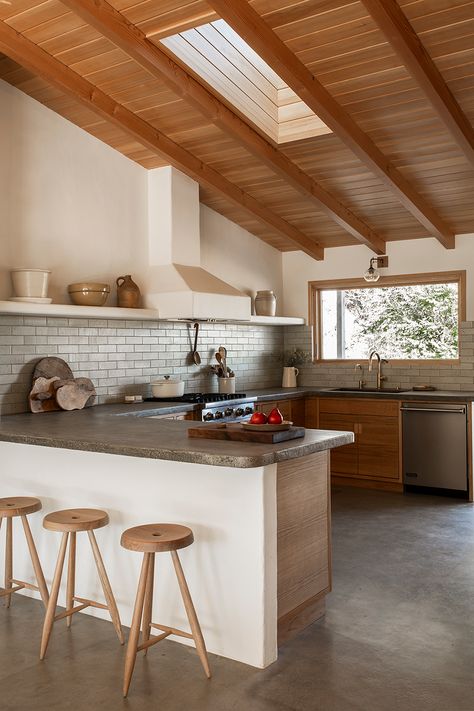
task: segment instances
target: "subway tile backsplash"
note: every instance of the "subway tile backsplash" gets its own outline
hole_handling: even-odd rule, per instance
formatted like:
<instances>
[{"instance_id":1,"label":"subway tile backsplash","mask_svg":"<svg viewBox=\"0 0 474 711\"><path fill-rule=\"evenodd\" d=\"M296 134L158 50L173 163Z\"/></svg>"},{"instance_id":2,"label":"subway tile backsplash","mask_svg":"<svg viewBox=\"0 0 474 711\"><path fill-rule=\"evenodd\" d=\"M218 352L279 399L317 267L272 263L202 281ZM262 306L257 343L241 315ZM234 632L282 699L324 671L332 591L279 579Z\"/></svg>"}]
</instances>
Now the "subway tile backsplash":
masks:
<instances>
[{"instance_id":1,"label":"subway tile backsplash","mask_svg":"<svg viewBox=\"0 0 474 711\"><path fill-rule=\"evenodd\" d=\"M89 377L97 388L97 403L120 401L125 394L149 394L149 383L154 377L169 374L184 378L186 391L217 391L217 378L209 373L209 365L213 363L215 350L222 344L227 348L229 363L236 375L236 389L240 391L281 385L282 352L297 348L311 352L311 328L302 326L267 326L209 323L201 323L198 347L202 360L200 368L190 361L194 332L192 324L180 322L163 322L16 316L0 316L0 414L11 414L26 411L34 364L47 355L57 355L69 363L75 376ZM400 366L389 364L384 366L388 386L408 388L424 383L451 390L474 390L474 322L463 322L461 329L461 356L459 364L450 364ZM320 387L356 386L359 376L350 364L326 364L308 364L300 367L299 384ZM373 384L375 373L368 373L364 362L364 378L369 386Z\"/></svg>"},{"instance_id":2,"label":"subway tile backsplash","mask_svg":"<svg viewBox=\"0 0 474 711\"><path fill-rule=\"evenodd\" d=\"M93 381L97 391L97 403L120 401L126 393L149 395L149 382L156 377L169 374L184 378L186 391L217 391L217 378L209 372L209 365L216 362L214 356L216 349L222 344L228 349L228 364L236 374L237 391L279 385L281 381L281 356L284 338L283 327L209 323L201 323L198 347L203 362L199 368L191 360L194 332L192 324L180 322L163 322L62 318L56 317L0 316L0 412L6 415L28 410L27 397L31 386L32 374L36 361L45 356L58 356L68 362L75 376L88 377Z\"/></svg>"},{"instance_id":3,"label":"subway tile backsplash","mask_svg":"<svg viewBox=\"0 0 474 711\"><path fill-rule=\"evenodd\" d=\"M426 364L400 365L388 363L383 366L383 374L388 377L385 383L387 387L399 387L407 389L419 384L428 384L444 390L474 390L474 322L462 322L460 333L460 362L455 364ZM356 386L361 376L359 371L355 372L354 365L342 363L310 364L301 366L298 385L321 387L345 387ZM290 326L285 328L285 350L296 348L311 352L311 328ZM368 387L375 386L376 372L367 372L367 361L360 360L363 367L363 377Z\"/></svg>"}]
</instances>

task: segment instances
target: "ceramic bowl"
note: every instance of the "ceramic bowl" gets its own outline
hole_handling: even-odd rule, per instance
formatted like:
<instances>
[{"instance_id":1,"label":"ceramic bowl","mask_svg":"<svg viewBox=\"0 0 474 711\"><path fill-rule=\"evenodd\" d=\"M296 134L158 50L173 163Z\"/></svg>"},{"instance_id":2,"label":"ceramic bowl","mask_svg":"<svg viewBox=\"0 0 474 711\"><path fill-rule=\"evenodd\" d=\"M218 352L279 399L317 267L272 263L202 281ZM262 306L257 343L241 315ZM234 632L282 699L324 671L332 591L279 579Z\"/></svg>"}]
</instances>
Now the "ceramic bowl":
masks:
<instances>
[{"instance_id":1,"label":"ceramic bowl","mask_svg":"<svg viewBox=\"0 0 474 711\"><path fill-rule=\"evenodd\" d=\"M26 298L47 298L49 277L51 273L51 270L35 269L15 269L11 271L11 276L15 297Z\"/></svg>"},{"instance_id":2,"label":"ceramic bowl","mask_svg":"<svg viewBox=\"0 0 474 711\"><path fill-rule=\"evenodd\" d=\"M85 306L103 306L106 302L110 291L110 287L108 284L88 282L82 282L68 285L68 290L69 296L73 304Z\"/></svg>"}]
</instances>

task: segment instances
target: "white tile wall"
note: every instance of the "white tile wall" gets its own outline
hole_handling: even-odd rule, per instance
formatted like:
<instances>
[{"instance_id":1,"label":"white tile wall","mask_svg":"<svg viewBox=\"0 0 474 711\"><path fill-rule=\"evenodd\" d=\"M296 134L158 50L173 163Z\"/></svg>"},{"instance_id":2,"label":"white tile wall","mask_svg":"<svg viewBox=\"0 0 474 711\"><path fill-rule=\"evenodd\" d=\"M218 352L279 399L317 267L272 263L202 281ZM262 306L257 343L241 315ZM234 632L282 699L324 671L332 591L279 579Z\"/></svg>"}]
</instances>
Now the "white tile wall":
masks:
<instances>
[{"instance_id":1,"label":"white tile wall","mask_svg":"<svg viewBox=\"0 0 474 711\"><path fill-rule=\"evenodd\" d=\"M383 374L387 376L386 387L400 386L407 389L417 384L429 384L445 390L474 390L474 322L462 322L460 333L460 362L456 364L417 364L401 366L389 363L383 366ZM343 362L326 364L310 364L300 367L299 385L325 387L340 387L357 386L360 374L354 370L354 366ZM311 352L311 329L307 327L297 327L291 326L285 328L285 351L297 348ZM363 376L367 386L375 386L376 372L367 373L367 361L360 360L364 370Z\"/></svg>"},{"instance_id":2,"label":"white tile wall","mask_svg":"<svg viewBox=\"0 0 474 711\"><path fill-rule=\"evenodd\" d=\"M217 378L209 373L209 365L214 362L214 353L221 344L227 348L229 365L236 374L236 388L244 393L247 389L279 385L281 381L281 356L284 335L282 327L227 324L201 324L198 348L203 362L200 367L195 366L190 359L194 336L193 324L164 322L34 317L14 317L0 316L0 413L8 414L26 411L34 364L41 358L48 355L59 356L69 363L75 376L89 377L95 383L99 402L122 400L124 393L149 394L149 381L157 376L172 374L186 380L186 391L217 391Z\"/></svg>"}]
</instances>

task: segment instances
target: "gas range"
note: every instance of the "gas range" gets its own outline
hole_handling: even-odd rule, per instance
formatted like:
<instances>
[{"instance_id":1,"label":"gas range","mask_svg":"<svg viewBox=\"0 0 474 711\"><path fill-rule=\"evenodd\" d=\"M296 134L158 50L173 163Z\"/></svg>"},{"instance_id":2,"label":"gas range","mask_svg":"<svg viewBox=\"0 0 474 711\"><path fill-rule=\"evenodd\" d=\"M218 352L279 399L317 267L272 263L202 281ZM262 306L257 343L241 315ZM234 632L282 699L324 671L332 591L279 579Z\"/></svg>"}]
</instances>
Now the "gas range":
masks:
<instances>
[{"instance_id":1,"label":"gas range","mask_svg":"<svg viewBox=\"0 0 474 711\"><path fill-rule=\"evenodd\" d=\"M242 421L250 418L254 411L256 398L248 396L244 393L227 394L213 393L185 393L182 397L168 398L145 398L146 401L155 402L165 401L168 402L178 402L202 405L201 414L202 421L216 421L229 422Z\"/></svg>"}]
</instances>

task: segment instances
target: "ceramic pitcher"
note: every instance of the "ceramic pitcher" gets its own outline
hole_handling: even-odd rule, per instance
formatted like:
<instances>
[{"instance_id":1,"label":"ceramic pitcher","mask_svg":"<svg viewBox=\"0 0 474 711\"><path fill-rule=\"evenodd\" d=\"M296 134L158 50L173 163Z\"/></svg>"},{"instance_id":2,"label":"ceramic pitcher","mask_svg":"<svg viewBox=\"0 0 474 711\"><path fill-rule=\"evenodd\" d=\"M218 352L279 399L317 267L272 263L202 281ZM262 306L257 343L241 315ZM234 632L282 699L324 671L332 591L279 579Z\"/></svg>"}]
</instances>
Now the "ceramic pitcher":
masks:
<instances>
[{"instance_id":1,"label":"ceramic pitcher","mask_svg":"<svg viewBox=\"0 0 474 711\"><path fill-rule=\"evenodd\" d=\"M117 302L119 307L128 308L140 308L141 294L138 285L132 280L131 275L126 275L117 278L116 282L117 286Z\"/></svg>"},{"instance_id":2,"label":"ceramic pitcher","mask_svg":"<svg viewBox=\"0 0 474 711\"><path fill-rule=\"evenodd\" d=\"M288 367L283 367L282 387L289 387L289 388L297 386L297 375L299 374L299 370L295 367L290 366Z\"/></svg>"}]
</instances>

